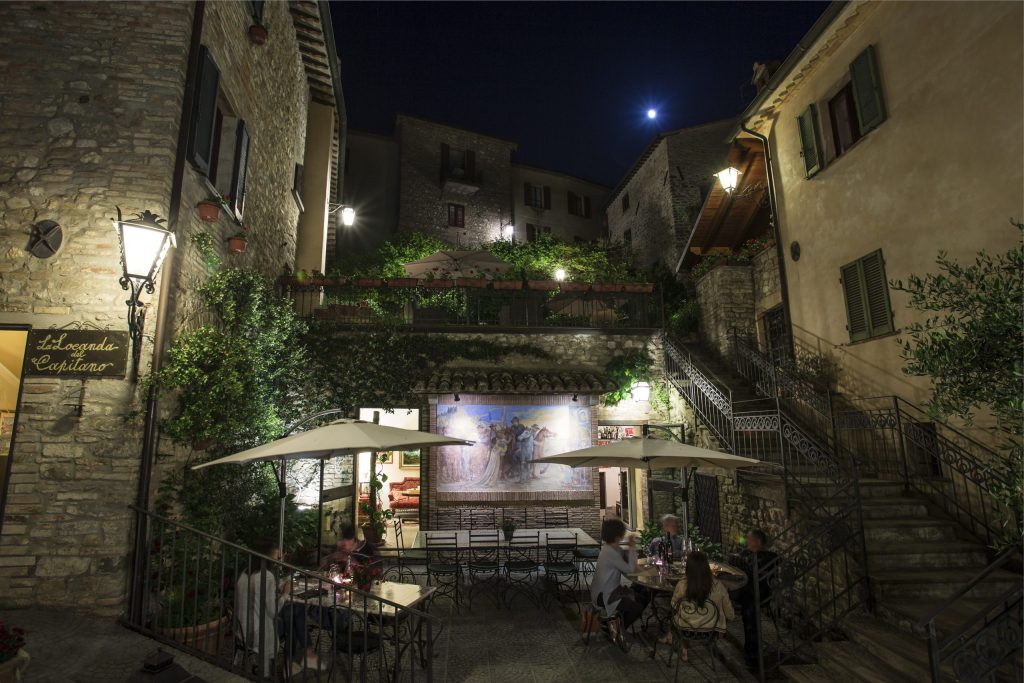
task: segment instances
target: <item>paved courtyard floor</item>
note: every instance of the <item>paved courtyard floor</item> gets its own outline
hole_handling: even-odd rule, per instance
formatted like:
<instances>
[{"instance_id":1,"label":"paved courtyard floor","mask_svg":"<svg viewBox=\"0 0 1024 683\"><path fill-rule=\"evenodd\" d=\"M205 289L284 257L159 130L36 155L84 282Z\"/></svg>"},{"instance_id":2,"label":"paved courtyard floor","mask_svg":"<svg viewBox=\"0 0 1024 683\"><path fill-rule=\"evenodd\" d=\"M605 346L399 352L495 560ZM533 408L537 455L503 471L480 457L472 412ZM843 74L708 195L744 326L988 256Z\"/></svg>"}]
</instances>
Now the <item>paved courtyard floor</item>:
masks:
<instances>
[{"instance_id":1,"label":"paved courtyard floor","mask_svg":"<svg viewBox=\"0 0 1024 683\"><path fill-rule=\"evenodd\" d=\"M544 611L524 605L511 611L479 608L455 614L446 604L436 604L433 612L444 625L435 650L434 680L446 683L496 682L523 683L627 682L634 683L672 681L675 661L670 667L666 661L667 647L659 646L657 659L652 659L644 645L637 641L627 654L598 634L586 646L578 632L579 620L574 609ZM122 683L141 668L144 658L158 647L157 642L123 627L113 620L62 611L33 609L8 611L1 615L6 622L26 628L27 651L33 656L24 683ZM713 671L707 650L695 649L680 670L680 681L730 682L749 678L736 678L721 660ZM211 683L233 683L247 680L171 648L176 662L193 675ZM425 680L419 671L416 680Z\"/></svg>"}]
</instances>

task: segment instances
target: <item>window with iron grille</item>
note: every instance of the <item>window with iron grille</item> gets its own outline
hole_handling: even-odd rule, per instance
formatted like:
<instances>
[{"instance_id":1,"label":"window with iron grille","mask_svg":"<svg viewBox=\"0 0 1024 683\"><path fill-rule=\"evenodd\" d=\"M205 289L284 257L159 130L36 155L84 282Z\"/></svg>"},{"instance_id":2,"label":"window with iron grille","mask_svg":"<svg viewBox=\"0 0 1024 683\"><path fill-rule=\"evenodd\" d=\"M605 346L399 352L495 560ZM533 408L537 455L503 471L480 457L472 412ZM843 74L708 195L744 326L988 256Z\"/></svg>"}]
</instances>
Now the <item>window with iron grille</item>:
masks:
<instances>
[{"instance_id":1,"label":"window with iron grille","mask_svg":"<svg viewBox=\"0 0 1024 683\"><path fill-rule=\"evenodd\" d=\"M464 205L449 203L448 206L448 227L464 227Z\"/></svg>"}]
</instances>

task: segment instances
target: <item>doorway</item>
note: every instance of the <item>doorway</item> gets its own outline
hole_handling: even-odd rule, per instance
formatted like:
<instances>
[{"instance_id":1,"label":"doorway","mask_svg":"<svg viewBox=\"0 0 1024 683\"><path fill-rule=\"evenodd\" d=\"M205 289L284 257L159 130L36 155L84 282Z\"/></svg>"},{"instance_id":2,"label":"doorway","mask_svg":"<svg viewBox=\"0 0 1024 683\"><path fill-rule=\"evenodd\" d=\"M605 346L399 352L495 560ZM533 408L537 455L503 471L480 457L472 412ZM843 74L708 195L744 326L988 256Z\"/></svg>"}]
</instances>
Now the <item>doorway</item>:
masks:
<instances>
[{"instance_id":1,"label":"doorway","mask_svg":"<svg viewBox=\"0 0 1024 683\"><path fill-rule=\"evenodd\" d=\"M783 364L792 357L792 344L786 324L784 311L782 306L777 306L764 314L763 321L765 338L768 354L776 364Z\"/></svg>"},{"instance_id":2,"label":"doorway","mask_svg":"<svg viewBox=\"0 0 1024 683\"><path fill-rule=\"evenodd\" d=\"M2 530L7 494L8 483L13 465L13 453L17 424L18 411L23 383L24 364L29 327L0 326L0 534Z\"/></svg>"}]
</instances>

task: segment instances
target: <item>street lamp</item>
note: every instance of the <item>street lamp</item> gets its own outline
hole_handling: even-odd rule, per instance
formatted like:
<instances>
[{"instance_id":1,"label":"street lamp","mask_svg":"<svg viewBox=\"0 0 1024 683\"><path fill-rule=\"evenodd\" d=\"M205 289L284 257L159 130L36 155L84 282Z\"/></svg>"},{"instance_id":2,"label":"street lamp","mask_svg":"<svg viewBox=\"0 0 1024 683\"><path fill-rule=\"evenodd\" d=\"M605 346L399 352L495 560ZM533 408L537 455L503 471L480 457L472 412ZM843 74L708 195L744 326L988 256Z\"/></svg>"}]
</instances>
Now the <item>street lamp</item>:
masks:
<instances>
[{"instance_id":1,"label":"street lamp","mask_svg":"<svg viewBox=\"0 0 1024 683\"><path fill-rule=\"evenodd\" d=\"M720 171L714 175L719 181L723 189L728 193L730 193L736 189L739 175L742 173L731 166Z\"/></svg>"},{"instance_id":2,"label":"street lamp","mask_svg":"<svg viewBox=\"0 0 1024 683\"><path fill-rule=\"evenodd\" d=\"M649 401L650 398L651 388L649 383L645 381L639 381L634 383L633 387L631 389L631 395L634 400L644 402Z\"/></svg>"},{"instance_id":3,"label":"street lamp","mask_svg":"<svg viewBox=\"0 0 1024 683\"><path fill-rule=\"evenodd\" d=\"M353 227L356 217L356 213L353 207L344 206L341 211L341 216L342 224L346 227Z\"/></svg>"},{"instance_id":4,"label":"street lamp","mask_svg":"<svg viewBox=\"0 0 1024 683\"><path fill-rule=\"evenodd\" d=\"M144 211L134 218L124 219L119 206L114 226L118 236L121 257L122 273L119 281L123 289L131 293L126 303L129 309L128 324L132 345L132 382L137 379L147 304L141 304L139 300L143 290L150 294L154 292L156 276L170 247L177 245L174 234L162 225L165 221L149 211Z\"/></svg>"},{"instance_id":5,"label":"street lamp","mask_svg":"<svg viewBox=\"0 0 1024 683\"><path fill-rule=\"evenodd\" d=\"M502 233L506 240L512 241L514 236L514 224L509 224L502 227Z\"/></svg>"}]
</instances>

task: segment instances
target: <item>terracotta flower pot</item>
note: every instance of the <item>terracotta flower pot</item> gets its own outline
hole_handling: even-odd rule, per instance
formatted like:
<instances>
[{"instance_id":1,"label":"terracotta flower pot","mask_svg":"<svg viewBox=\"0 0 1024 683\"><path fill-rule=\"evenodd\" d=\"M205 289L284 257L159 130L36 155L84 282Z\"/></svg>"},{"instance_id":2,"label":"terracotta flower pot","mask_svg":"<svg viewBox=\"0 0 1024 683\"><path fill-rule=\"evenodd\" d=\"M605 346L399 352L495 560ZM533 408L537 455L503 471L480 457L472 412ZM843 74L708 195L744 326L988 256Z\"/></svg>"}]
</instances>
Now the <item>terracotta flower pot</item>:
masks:
<instances>
[{"instance_id":1,"label":"terracotta flower pot","mask_svg":"<svg viewBox=\"0 0 1024 683\"><path fill-rule=\"evenodd\" d=\"M494 280L492 283L492 287L497 290L518 290L522 288L522 280Z\"/></svg>"},{"instance_id":2,"label":"terracotta flower pot","mask_svg":"<svg viewBox=\"0 0 1024 683\"><path fill-rule=\"evenodd\" d=\"M359 287L380 287L383 281L379 278L358 278L354 280L353 279L352 284Z\"/></svg>"},{"instance_id":3,"label":"terracotta flower pot","mask_svg":"<svg viewBox=\"0 0 1024 683\"><path fill-rule=\"evenodd\" d=\"M623 285L624 292L635 293L652 293L654 287L652 283L632 283Z\"/></svg>"},{"instance_id":4,"label":"terracotta flower pot","mask_svg":"<svg viewBox=\"0 0 1024 683\"><path fill-rule=\"evenodd\" d=\"M558 281L548 280L528 280L527 283L529 289L543 291L554 291L558 289L559 285Z\"/></svg>"},{"instance_id":5,"label":"terracotta flower pot","mask_svg":"<svg viewBox=\"0 0 1024 683\"><path fill-rule=\"evenodd\" d=\"M213 222L217 221L220 215L221 205L211 201L203 200L197 204L198 213L201 220L207 222Z\"/></svg>"},{"instance_id":6,"label":"terracotta flower pot","mask_svg":"<svg viewBox=\"0 0 1024 683\"><path fill-rule=\"evenodd\" d=\"M227 239L229 251L236 254L244 253L246 250L247 242L246 238L234 236Z\"/></svg>"},{"instance_id":7,"label":"terracotta flower pot","mask_svg":"<svg viewBox=\"0 0 1024 683\"><path fill-rule=\"evenodd\" d=\"M417 278L390 278L387 282L388 286L394 288L409 288L417 286Z\"/></svg>"},{"instance_id":8,"label":"terracotta flower pot","mask_svg":"<svg viewBox=\"0 0 1024 683\"><path fill-rule=\"evenodd\" d=\"M456 278L456 285L460 287L477 288L486 288L488 281L486 278Z\"/></svg>"},{"instance_id":9,"label":"terracotta flower pot","mask_svg":"<svg viewBox=\"0 0 1024 683\"><path fill-rule=\"evenodd\" d=\"M159 629L160 634L169 639L197 649L202 652L211 656L216 656L220 651L221 645L228 632L229 617L225 616L219 619L193 627L189 626L176 628L163 628Z\"/></svg>"},{"instance_id":10,"label":"terracotta flower pot","mask_svg":"<svg viewBox=\"0 0 1024 683\"><path fill-rule=\"evenodd\" d=\"M266 27L258 24L252 24L248 30L248 35L251 42L256 45L262 45L267 41L268 33Z\"/></svg>"},{"instance_id":11,"label":"terracotta flower pot","mask_svg":"<svg viewBox=\"0 0 1024 683\"><path fill-rule=\"evenodd\" d=\"M567 292L587 292L590 288L590 283L570 282L561 282L560 289Z\"/></svg>"},{"instance_id":12,"label":"terracotta flower pot","mask_svg":"<svg viewBox=\"0 0 1024 683\"><path fill-rule=\"evenodd\" d=\"M452 288L456 281L449 279L435 279L433 280L423 280L419 282L420 286L430 289L431 288L443 289Z\"/></svg>"},{"instance_id":13,"label":"terracotta flower pot","mask_svg":"<svg viewBox=\"0 0 1024 683\"><path fill-rule=\"evenodd\" d=\"M592 287L593 291L598 292L618 292L622 291L623 285L618 283L595 283Z\"/></svg>"}]
</instances>

